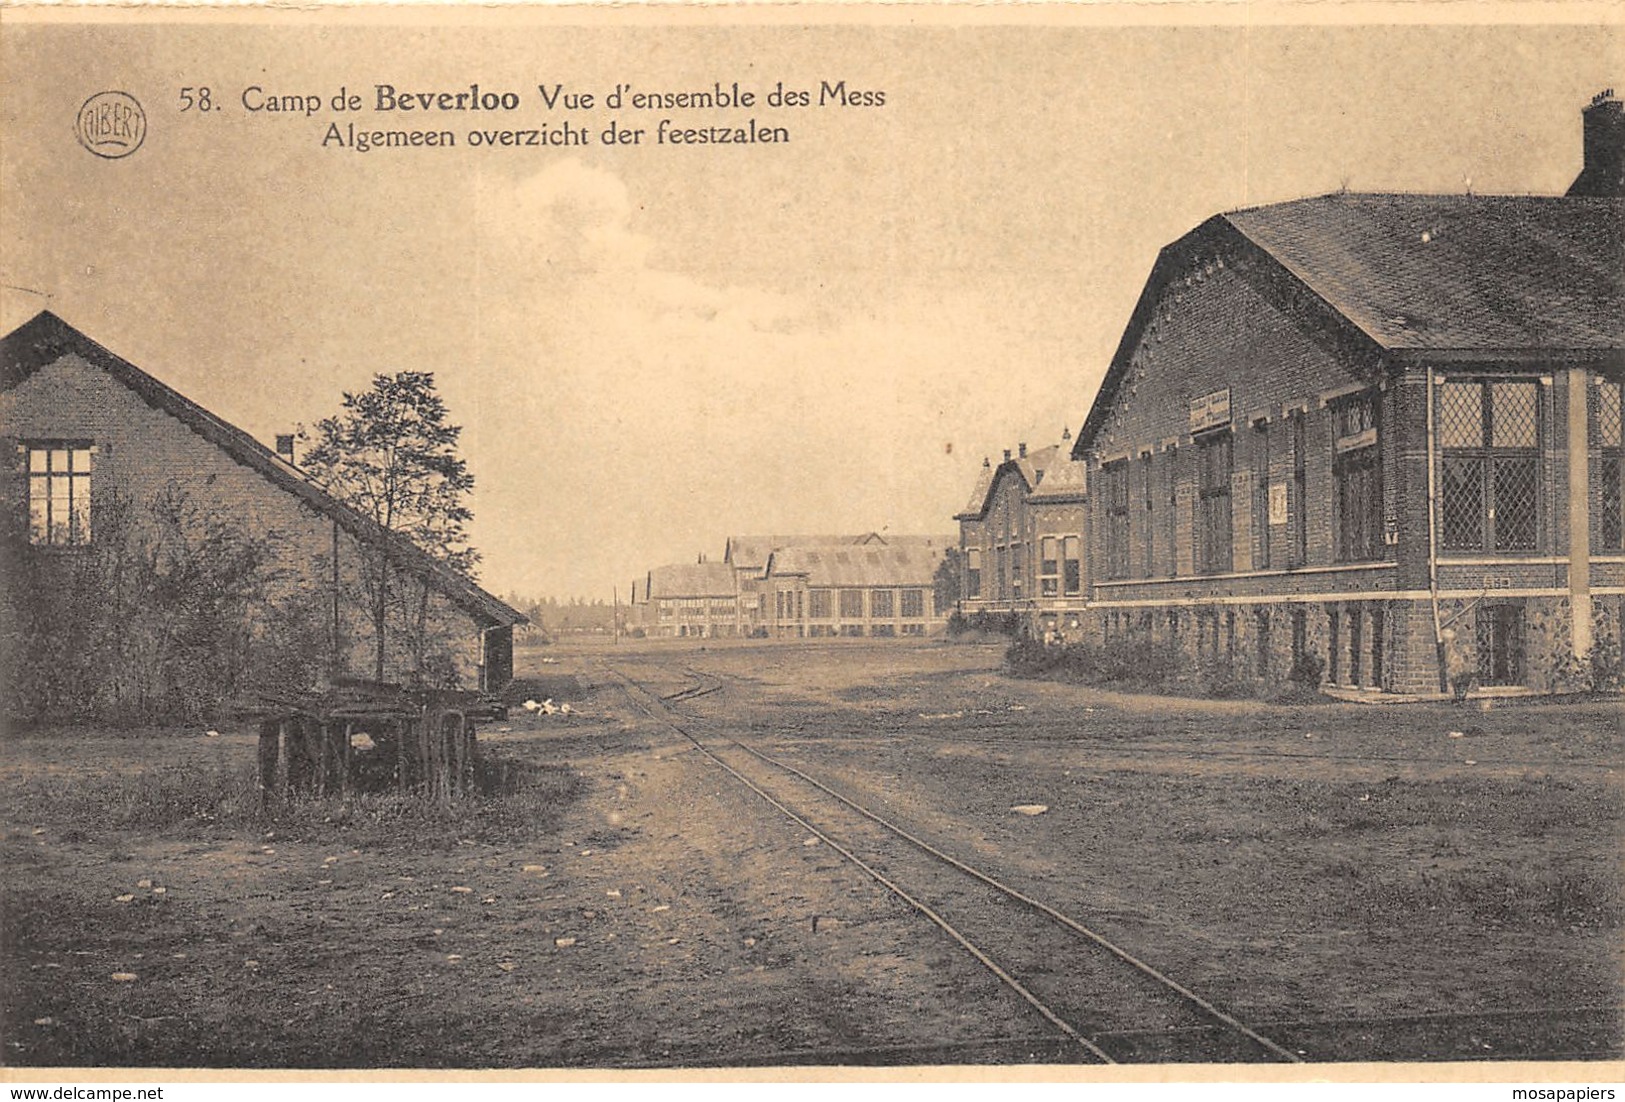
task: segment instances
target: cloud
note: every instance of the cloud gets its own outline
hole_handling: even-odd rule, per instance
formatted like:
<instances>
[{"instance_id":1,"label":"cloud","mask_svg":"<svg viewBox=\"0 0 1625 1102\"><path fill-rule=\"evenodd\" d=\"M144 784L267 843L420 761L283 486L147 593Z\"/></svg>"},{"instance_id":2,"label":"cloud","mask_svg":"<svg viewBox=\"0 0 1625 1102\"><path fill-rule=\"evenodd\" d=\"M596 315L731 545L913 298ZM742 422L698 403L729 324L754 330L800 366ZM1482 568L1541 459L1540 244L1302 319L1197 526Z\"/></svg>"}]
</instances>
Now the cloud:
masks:
<instances>
[{"instance_id":1,"label":"cloud","mask_svg":"<svg viewBox=\"0 0 1625 1102\"><path fill-rule=\"evenodd\" d=\"M995 296L902 285L880 301L843 301L811 291L800 297L750 285L724 285L655 264L659 243L634 228L636 205L623 180L605 170L566 159L522 181L481 182L476 217L482 319L476 354L486 399L467 442L480 483L476 534L491 576L532 593L598 592L662 562L719 552L727 534L750 531L954 531L953 512L968 494L981 453L973 446L948 447L987 426L965 424L971 414L995 424L1024 424L1035 406L1056 399L1052 364L1038 362L1050 351L1017 309Z\"/></svg>"}]
</instances>

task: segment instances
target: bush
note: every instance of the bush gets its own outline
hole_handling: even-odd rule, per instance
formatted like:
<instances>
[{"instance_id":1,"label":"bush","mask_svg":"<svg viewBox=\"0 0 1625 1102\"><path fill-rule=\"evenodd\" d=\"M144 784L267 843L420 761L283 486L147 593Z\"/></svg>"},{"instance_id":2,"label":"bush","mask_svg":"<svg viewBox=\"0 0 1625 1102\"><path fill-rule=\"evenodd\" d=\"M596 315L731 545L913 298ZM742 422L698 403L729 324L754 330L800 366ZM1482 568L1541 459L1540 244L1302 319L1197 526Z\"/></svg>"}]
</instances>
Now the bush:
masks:
<instances>
[{"instance_id":1,"label":"bush","mask_svg":"<svg viewBox=\"0 0 1625 1102\"><path fill-rule=\"evenodd\" d=\"M1565 651L1553 663L1551 679L1555 688L1576 692L1595 692L1616 691L1625 686L1625 666L1622 662L1620 643L1610 635L1596 640L1589 654L1583 660Z\"/></svg>"},{"instance_id":2,"label":"bush","mask_svg":"<svg viewBox=\"0 0 1625 1102\"><path fill-rule=\"evenodd\" d=\"M1014 641L1006 651L1006 667L1014 677L1056 676L1085 683L1144 690L1163 690L1179 680L1188 663L1176 646L1144 638L1132 638L1105 645L1086 642L1052 645L1025 638Z\"/></svg>"},{"instance_id":3,"label":"bush","mask_svg":"<svg viewBox=\"0 0 1625 1102\"><path fill-rule=\"evenodd\" d=\"M1287 679L1294 685L1315 690L1320 685L1326 665L1325 658L1311 651L1306 651L1295 658Z\"/></svg>"}]
</instances>

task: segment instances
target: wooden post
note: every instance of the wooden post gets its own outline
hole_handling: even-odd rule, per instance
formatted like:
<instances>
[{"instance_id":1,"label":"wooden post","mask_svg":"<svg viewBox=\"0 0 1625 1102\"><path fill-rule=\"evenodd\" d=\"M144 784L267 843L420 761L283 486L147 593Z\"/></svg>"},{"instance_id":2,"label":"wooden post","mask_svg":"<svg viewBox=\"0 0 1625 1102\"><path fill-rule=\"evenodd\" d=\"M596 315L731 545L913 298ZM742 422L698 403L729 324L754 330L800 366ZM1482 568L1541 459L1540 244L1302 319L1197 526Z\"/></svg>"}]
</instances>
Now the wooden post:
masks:
<instances>
[{"instance_id":1,"label":"wooden post","mask_svg":"<svg viewBox=\"0 0 1625 1102\"><path fill-rule=\"evenodd\" d=\"M294 716L287 721L284 732L285 768L285 786L289 793L298 793L308 788L310 769L309 758L304 729L305 721L302 717Z\"/></svg>"},{"instance_id":2,"label":"wooden post","mask_svg":"<svg viewBox=\"0 0 1625 1102\"><path fill-rule=\"evenodd\" d=\"M259 727L258 760L259 798L262 809L276 784L278 760L280 749L281 721L274 719L261 721Z\"/></svg>"},{"instance_id":3,"label":"wooden post","mask_svg":"<svg viewBox=\"0 0 1625 1102\"><path fill-rule=\"evenodd\" d=\"M352 742L354 724L347 722L342 727L343 744L341 748L340 769L340 789L343 794L348 795L351 787L351 774L353 763L353 755Z\"/></svg>"}]
</instances>

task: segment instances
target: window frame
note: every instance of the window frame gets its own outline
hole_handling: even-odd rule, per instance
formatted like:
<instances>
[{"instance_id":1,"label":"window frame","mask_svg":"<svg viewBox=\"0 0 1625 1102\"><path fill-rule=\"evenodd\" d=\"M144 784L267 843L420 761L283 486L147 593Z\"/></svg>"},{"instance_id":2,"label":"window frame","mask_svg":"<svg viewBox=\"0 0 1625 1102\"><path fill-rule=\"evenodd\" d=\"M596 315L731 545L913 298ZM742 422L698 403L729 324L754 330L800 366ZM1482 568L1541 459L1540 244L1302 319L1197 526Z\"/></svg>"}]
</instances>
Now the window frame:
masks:
<instances>
[{"instance_id":1,"label":"window frame","mask_svg":"<svg viewBox=\"0 0 1625 1102\"><path fill-rule=\"evenodd\" d=\"M1336 512L1336 554L1339 563L1379 561L1385 557L1386 547L1383 536L1383 475L1381 457L1382 429L1381 390L1373 388L1340 400L1331 408L1334 430L1333 478Z\"/></svg>"},{"instance_id":2,"label":"window frame","mask_svg":"<svg viewBox=\"0 0 1625 1102\"><path fill-rule=\"evenodd\" d=\"M1102 508L1105 518L1105 565L1107 578L1122 579L1129 577L1129 468L1127 459L1120 459L1102 466Z\"/></svg>"},{"instance_id":3,"label":"window frame","mask_svg":"<svg viewBox=\"0 0 1625 1102\"><path fill-rule=\"evenodd\" d=\"M1226 428L1203 436L1196 443L1198 452L1197 489L1197 573L1205 575L1224 574L1232 571L1234 562L1234 507L1231 497L1231 481L1234 470L1234 435ZM1215 453L1223 450L1223 462L1216 462Z\"/></svg>"},{"instance_id":4,"label":"window frame","mask_svg":"<svg viewBox=\"0 0 1625 1102\"><path fill-rule=\"evenodd\" d=\"M1542 450L1549 431L1546 388L1539 378L1526 376L1465 375L1449 377L1438 386L1436 416L1439 498L1439 548L1441 555L1486 554L1517 556L1540 554L1546 544L1547 518L1545 514ZM1532 515L1527 522L1531 536L1527 546L1500 546L1504 533L1512 529L1500 504L1501 474L1515 463L1532 465L1533 488L1528 498ZM1533 444L1505 444L1497 442L1497 405L1495 387L1524 386L1533 387ZM1478 437L1476 443L1446 445L1445 405L1450 388L1471 387L1478 391ZM1450 486L1470 483L1476 491L1476 536L1467 542L1456 535L1469 529L1464 523L1459 526L1454 509L1464 507L1453 502ZM1467 478L1454 478L1451 471L1472 470Z\"/></svg>"},{"instance_id":5,"label":"window frame","mask_svg":"<svg viewBox=\"0 0 1625 1102\"><path fill-rule=\"evenodd\" d=\"M24 518L31 548L53 552L69 552L87 548L93 544L94 489L99 449L94 441L86 439L31 439L19 442L17 448L22 458L23 476L26 480ZM55 515L58 501L66 505L68 516L65 526L58 528ZM66 470L56 470L54 465L59 454L65 456ZM43 526L36 525L36 503L42 507ZM35 470L35 456L42 456L44 467ZM67 491L60 494L55 491L64 483ZM66 538L58 538L59 530Z\"/></svg>"}]
</instances>

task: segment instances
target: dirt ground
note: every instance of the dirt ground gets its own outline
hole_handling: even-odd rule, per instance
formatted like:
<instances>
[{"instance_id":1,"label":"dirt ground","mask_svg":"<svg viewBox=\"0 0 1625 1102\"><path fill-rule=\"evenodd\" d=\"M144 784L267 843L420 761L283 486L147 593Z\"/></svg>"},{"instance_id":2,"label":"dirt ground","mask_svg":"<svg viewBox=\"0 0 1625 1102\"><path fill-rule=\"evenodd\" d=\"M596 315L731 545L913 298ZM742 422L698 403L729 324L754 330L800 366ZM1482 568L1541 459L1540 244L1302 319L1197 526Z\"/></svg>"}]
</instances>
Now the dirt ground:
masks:
<instances>
[{"instance_id":1,"label":"dirt ground","mask_svg":"<svg viewBox=\"0 0 1625 1102\"><path fill-rule=\"evenodd\" d=\"M0 741L0 988L3 1061L10 1065L556 1067L1053 1059L1053 1031L969 956L629 703L607 683L603 662L668 693L693 682L686 668L720 676L723 689L677 706L791 759L940 844L1077 916L1252 1023L1621 1006L1621 738L1619 702L1494 707L1247 704L1139 698L1001 676L997 647L845 642L826 645L653 646L520 653L521 675L575 675L587 685L572 716L515 715L480 732L486 754L526 770L527 788L437 817L388 804L328 802L261 819L252 807L253 740L246 731L36 731Z\"/></svg>"}]
</instances>

